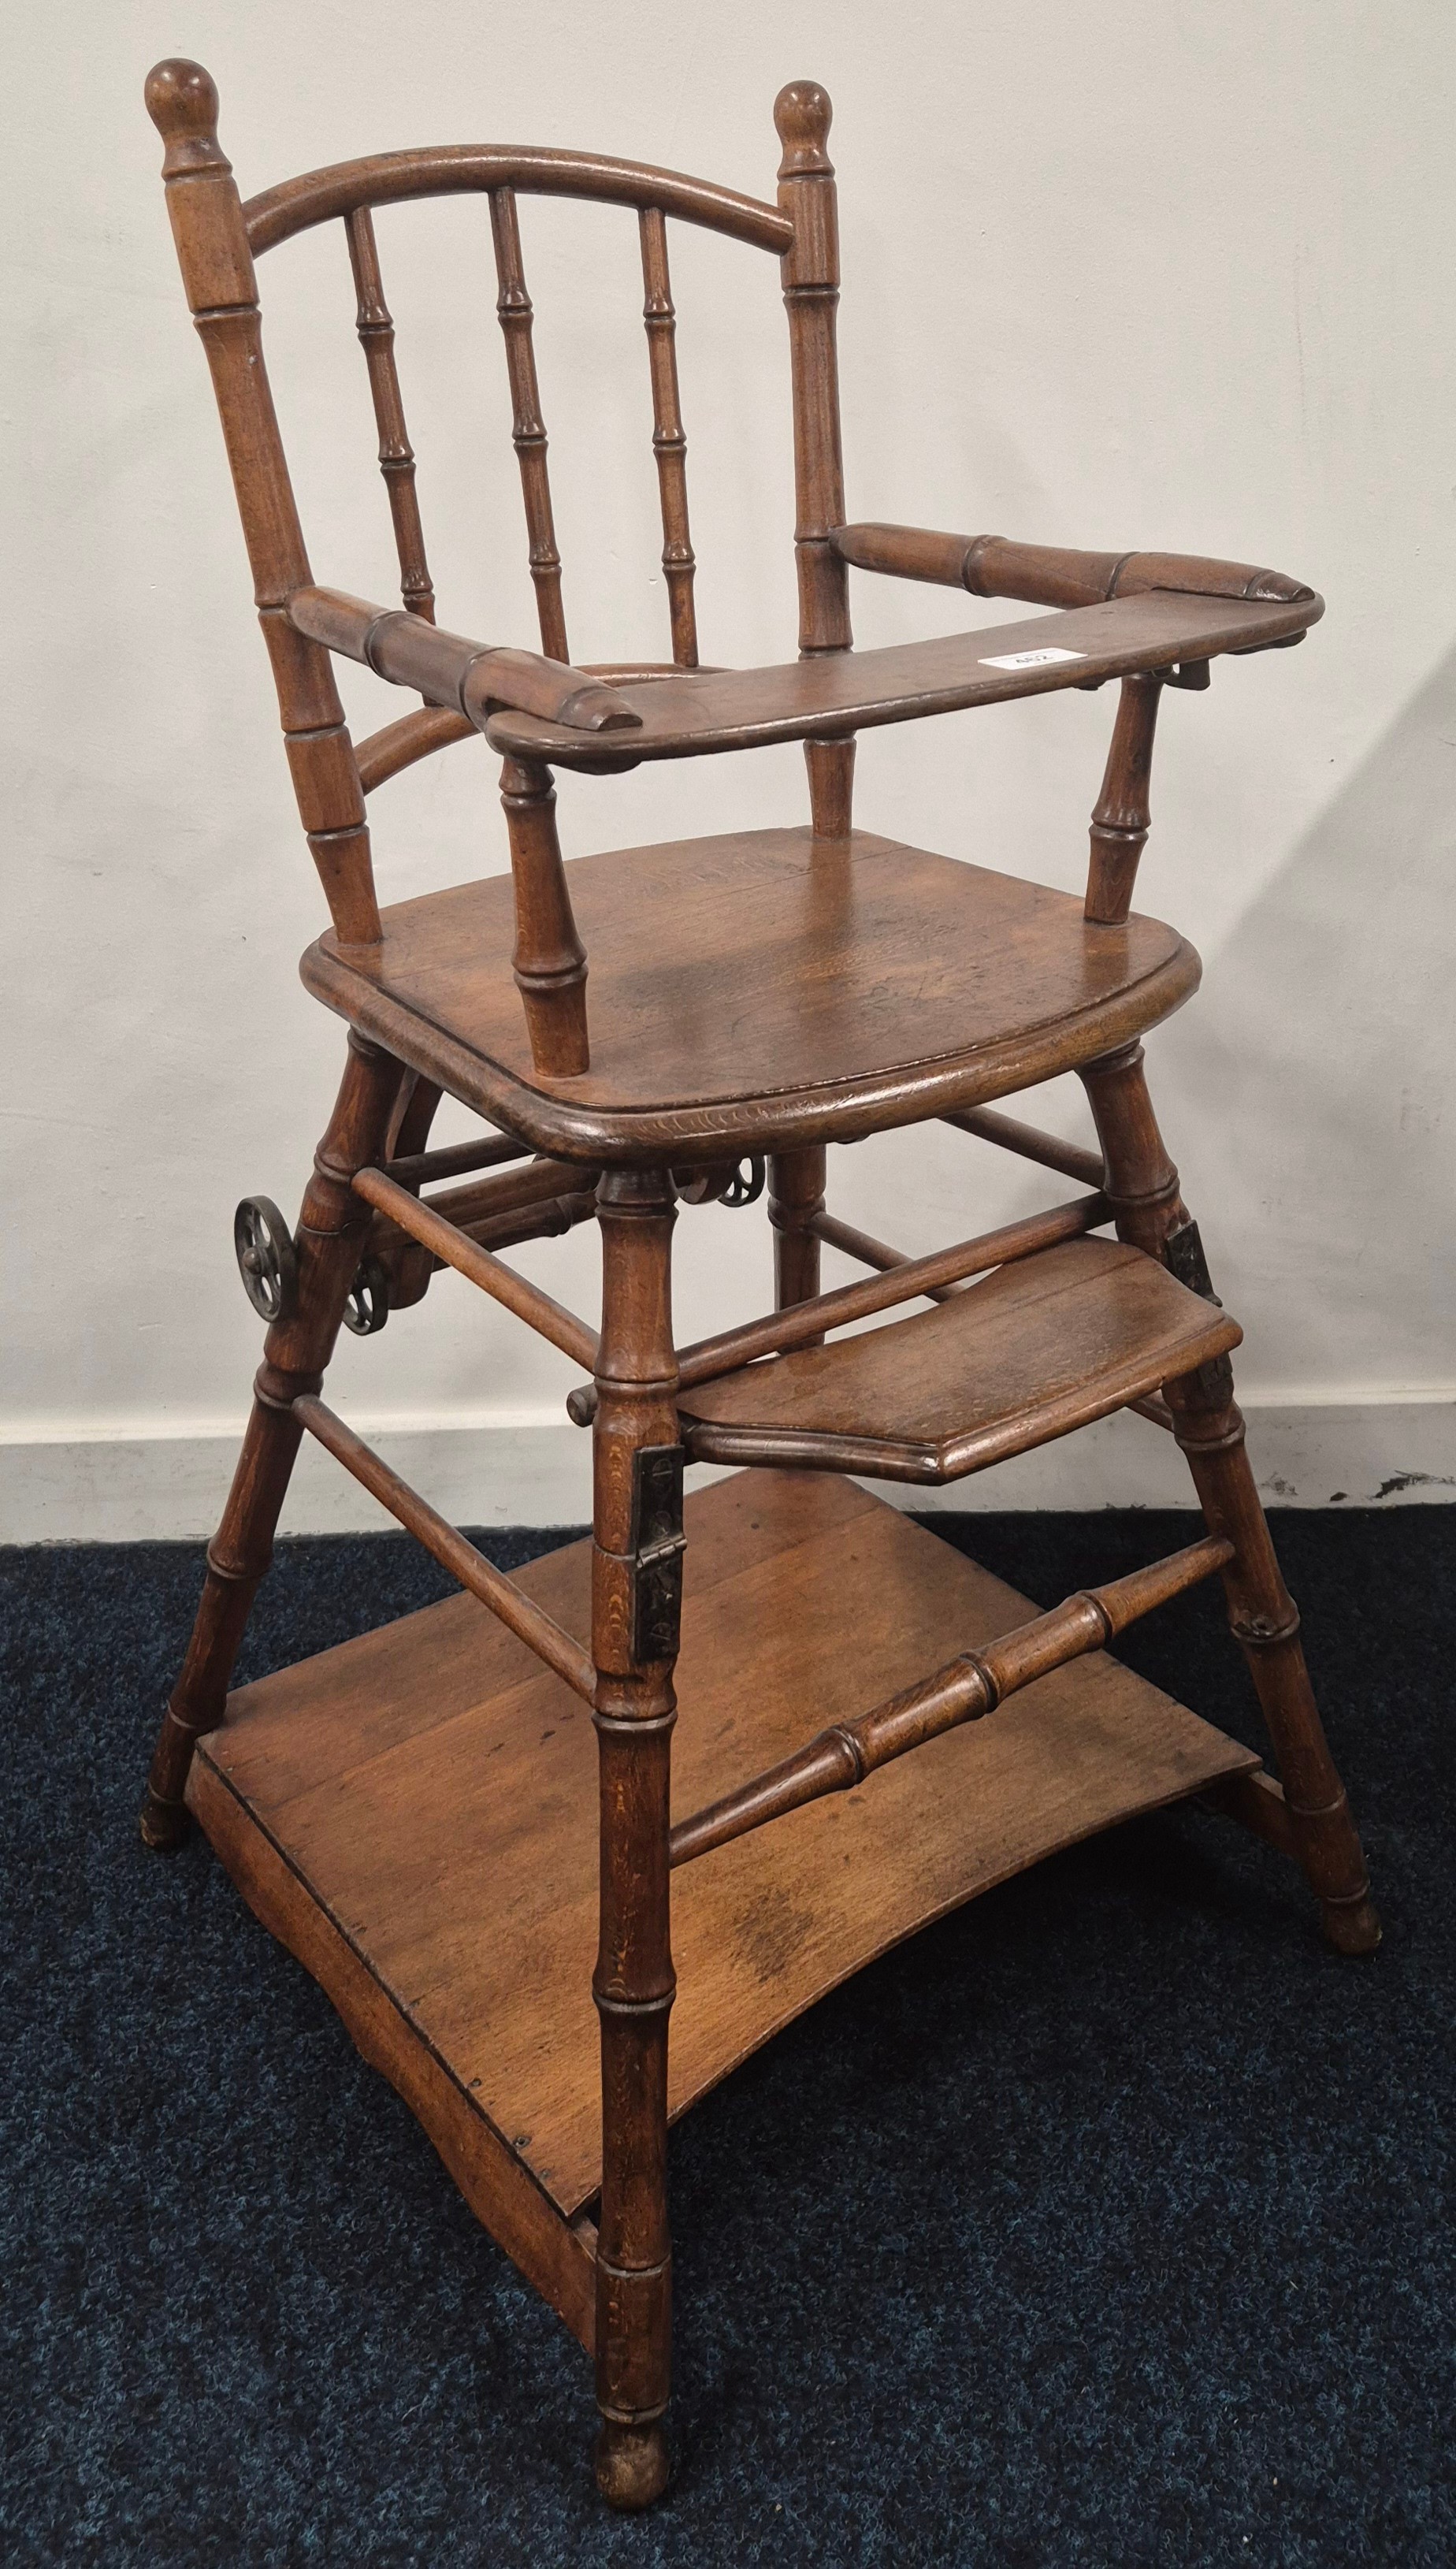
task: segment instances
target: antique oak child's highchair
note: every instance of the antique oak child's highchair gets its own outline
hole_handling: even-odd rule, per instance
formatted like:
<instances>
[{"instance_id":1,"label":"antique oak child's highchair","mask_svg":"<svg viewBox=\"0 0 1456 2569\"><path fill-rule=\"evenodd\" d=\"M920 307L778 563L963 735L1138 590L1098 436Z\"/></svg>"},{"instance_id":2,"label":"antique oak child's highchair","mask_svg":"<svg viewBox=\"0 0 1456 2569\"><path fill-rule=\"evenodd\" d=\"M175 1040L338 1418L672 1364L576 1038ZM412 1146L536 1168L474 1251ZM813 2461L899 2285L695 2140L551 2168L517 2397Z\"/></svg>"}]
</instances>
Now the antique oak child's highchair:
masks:
<instances>
[{"instance_id":1,"label":"antique oak child's highchair","mask_svg":"<svg viewBox=\"0 0 1456 2569\"><path fill-rule=\"evenodd\" d=\"M1177 932L1131 910L1162 690L1205 687L1214 658L1296 643L1322 610L1308 586L1245 563L1134 551L1089 553L845 520L836 360L837 240L828 98L807 81L781 91L777 203L610 157L485 145L402 151L311 172L241 202L216 135L217 93L199 66L168 61L147 84L185 290L210 365L302 821L333 922L302 959L304 984L348 1025L345 1072L294 1233L263 1197L237 1209L242 1281L268 1327L253 1409L142 1813L149 1846L176 1847L194 1814L254 1911L323 1985L359 2046L408 2099L476 2213L596 2360L599 2487L619 2507L647 2504L665 2484L669 2350L668 2122L819 1997L911 1931L1047 1853L1137 1812L1197 1793L1300 1865L1339 1953L1366 1954L1379 1938L1357 1835L1326 1745L1245 1447L1228 1359L1242 1332L1219 1302L1149 1102L1139 1038L1194 991L1200 962ZM341 1321L365 1334L423 1295L442 1264L466 1276L589 1374L567 1407L592 1438L593 1535L510 1579L498 1571L323 1403L322 1379ZM630 207L638 223L672 662L579 669L568 656L518 208L534 192ZM377 243L374 208L467 190L487 196L542 653L438 628ZM800 657L770 668L700 669L667 242L669 218L707 226L781 263L795 431ZM1085 900L851 829L855 734L866 727L1117 681ZM1188 1458L1208 1534L1171 1558L1041 1613L847 1476L940 1485L1126 1407L1174 1436ZM316 584L301 536L261 351L254 261L315 223L342 224L399 559L402 609ZM230 1670L302 1435L313 1436L449 1569L462 1595L228 1695ZM1071 1202L923 1257L906 1258L825 1211L826 1147L938 1118L1077 1182ZM561 861L550 770L586 772L802 740L811 822ZM501 757L511 874L379 909L364 798L413 762L480 732ZM1131 1620L1216 1573L1258 1692L1278 1774L1105 1654ZM776 1307L690 1347L675 1344L668 1283L675 1206L754 1201L766 1173ZM851 566L1054 611L944 638L855 653L847 604ZM599 1329L522 1277L500 1253L595 1219L603 1264ZM1086 1086L1098 1147L1067 1145L987 1103L1072 1069ZM332 653L406 690L406 709L356 746L344 724ZM477 1140L431 1150L430 1119L445 1092L483 1119ZM823 1242L867 1269L866 1281L820 1291ZM682 1504L684 1461L746 1466Z\"/></svg>"}]
</instances>

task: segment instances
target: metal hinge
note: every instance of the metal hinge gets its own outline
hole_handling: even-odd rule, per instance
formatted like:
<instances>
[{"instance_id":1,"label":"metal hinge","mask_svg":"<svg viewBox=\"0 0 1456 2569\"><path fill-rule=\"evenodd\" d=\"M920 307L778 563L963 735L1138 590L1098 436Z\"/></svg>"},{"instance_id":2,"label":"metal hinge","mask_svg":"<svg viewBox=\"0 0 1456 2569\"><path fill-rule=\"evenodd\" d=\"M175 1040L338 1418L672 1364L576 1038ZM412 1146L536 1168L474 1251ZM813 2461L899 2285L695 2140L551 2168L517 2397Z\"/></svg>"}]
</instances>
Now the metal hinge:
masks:
<instances>
[{"instance_id":1,"label":"metal hinge","mask_svg":"<svg viewBox=\"0 0 1456 2569\"><path fill-rule=\"evenodd\" d=\"M1169 1272L1186 1287L1222 1309L1222 1302L1213 1287L1210 1273L1197 1222L1190 1219L1166 1236L1164 1244L1164 1261Z\"/></svg>"},{"instance_id":2,"label":"metal hinge","mask_svg":"<svg viewBox=\"0 0 1456 2569\"><path fill-rule=\"evenodd\" d=\"M632 1658L640 1665L675 1657L678 1652L685 1540L682 1529L684 1452L680 1444L638 1448L633 1458L632 1534Z\"/></svg>"}]
</instances>

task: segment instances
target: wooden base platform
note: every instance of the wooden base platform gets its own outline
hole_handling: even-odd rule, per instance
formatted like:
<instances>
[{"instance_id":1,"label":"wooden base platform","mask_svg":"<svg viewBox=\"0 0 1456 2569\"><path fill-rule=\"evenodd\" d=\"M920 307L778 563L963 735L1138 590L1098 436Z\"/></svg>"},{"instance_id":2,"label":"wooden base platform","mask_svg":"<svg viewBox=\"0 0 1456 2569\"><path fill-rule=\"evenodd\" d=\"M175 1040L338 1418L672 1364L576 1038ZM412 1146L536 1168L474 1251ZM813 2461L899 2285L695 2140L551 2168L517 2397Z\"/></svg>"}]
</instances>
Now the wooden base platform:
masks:
<instances>
[{"instance_id":1,"label":"wooden base platform","mask_svg":"<svg viewBox=\"0 0 1456 2569\"><path fill-rule=\"evenodd\" d=\"M594 2235L584 2215L599 2182L599 2068L590 1980L596 1939L596 1752L589 1711L480 1605L462 1595L239 1690L195 1759L188 1800L251 1907L325 1988L362 2051L405 2095L482 2221L589 2347ZM1126 1817L1258 1767L1258 1758L1101 1653L1057 1669L980 1723L945 1735L865 1782L703 1857L673 1876L672 1939L679 1987L669 2045L674 2116L844 1978L930 1921L1045 1855ZM1027 1603L939 1540L845 1481L747 1471L690 1499L673 1808L686 1815L842 1719L1027 1617ZM576 1543L521 1573L521 1585L578 1636L588 1634L589 1546Z\"/></svg>"}]
</instances>

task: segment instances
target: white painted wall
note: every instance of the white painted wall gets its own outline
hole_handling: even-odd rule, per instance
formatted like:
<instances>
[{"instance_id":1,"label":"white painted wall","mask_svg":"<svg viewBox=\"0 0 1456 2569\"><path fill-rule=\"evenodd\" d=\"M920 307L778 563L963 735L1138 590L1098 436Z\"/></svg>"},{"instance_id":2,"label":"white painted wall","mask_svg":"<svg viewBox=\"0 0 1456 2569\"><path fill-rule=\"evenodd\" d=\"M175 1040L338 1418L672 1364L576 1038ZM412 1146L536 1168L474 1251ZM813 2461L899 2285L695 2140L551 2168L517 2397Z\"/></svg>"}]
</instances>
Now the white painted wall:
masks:
<instances>
[{"instance_id":1,"label":"white painted wall","mask_svg":"<svg viewBox=\"0 0 1456 2569\"><path fill-rule=\"evenodd\" d=\"M850 513L1089 546L1164 546L1275 562L1325 590L1328 618L1297 654L1220 667L1211 694L1166 705L1143 899L1189 931L1207 958L1203 995L1150 1046L1161 1113L1247 1343L1242 1373L1266 1484L1283 1496L1449 1495L1456 1472L1450 979L1456 907L1456 249L1450 144L1456 17L1440 0L1094 0L1087 7L735 0L735 6L284 0L64 0L13 29L4 234L11 284L5 711L9 776L3 1531L16 1537L198 1531L212 1518L259 1336L230 1262L230 1207L258 1188L293 1206L336 1079L339 1033L293 972L323 911L295 821L204 365L184 315L141 88L155 57L189 51L212 69L243 192L312 164L408 142L523 138L646 157L773 194L772 96L786 77L820 77L835 97L846 280L842 332ZM664 628L633 220L623 213L534 202L523 210L574 653L581 659L660 647ZM493 637L534 638L484 209L469 198L380 218L442 621ZM679 227L674 252L704 653L731 661L788 656L794 639L785 330L771 261ZM585 1443L558 1423L570 1369L452 1278L376 1341L343 1346L331 1392L467 1518L571 1521L585 1513ZM1112 706L1075 695L865 739L858 809L866 824L1075 888ZM262 268L270 360L318 574L383 598L393 562L338 229L276 251ZM936 1129L834 1156L836 1207L918 1249L1037 1202L1038 1178ZM799 755L797 751L560 785L567 851L802 815ZM469 745L380 793L375 836L386 899L505 865L488 755ZM1183 1492L1157 1431L1125 1422L949 1494L956 1504L1085 1504ZM769 1258L757 1218L710 1213L681 1223L679 1308L687 1335L762 1305ZM993 617L944 592L856 580L863 643ZM315 1457L290 1522L371 1521L370 1507ZM582 1234L521 1259L589 1310L595 1243ZM355 726L371 728L387 691L349 672ZM1047 1092L1042 1111L1077 1130L1078 1097Z\"/></svg>"}]
</instances>

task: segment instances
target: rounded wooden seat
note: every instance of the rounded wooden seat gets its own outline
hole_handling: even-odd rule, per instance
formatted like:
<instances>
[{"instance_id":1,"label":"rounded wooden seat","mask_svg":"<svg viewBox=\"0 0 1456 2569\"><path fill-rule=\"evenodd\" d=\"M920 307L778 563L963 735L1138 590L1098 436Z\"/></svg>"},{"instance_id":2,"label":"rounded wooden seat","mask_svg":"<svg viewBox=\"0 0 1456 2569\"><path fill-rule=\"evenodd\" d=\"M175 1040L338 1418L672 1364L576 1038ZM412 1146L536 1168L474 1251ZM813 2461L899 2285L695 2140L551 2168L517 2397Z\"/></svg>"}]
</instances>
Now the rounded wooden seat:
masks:
<instances>
[{"instance_id":1,"label":"rounded wooden seat","mask_svg":"<svg viewBox=\"0 0 1456 2569\"><path fill-rule=\"evenodd\" d=\"M384 911L382 943L348 947L328 932L302 958L305 986L390 1051L541 1150L583 1159L668 1156L814 1140L920 1118L1020 1088L1114 1049L1170 1014L1199 983L1197 952L1168 925L1137 915L1114 926L1087 923L1079 898L864 833L834 843L788 828L674 843L576 859L565 868L573 911L591 961L586 1003L591 1065L571 1078L538 1072L512 972L514 909L509 875L447 890Z\"/></svg>"}]
</instances>

